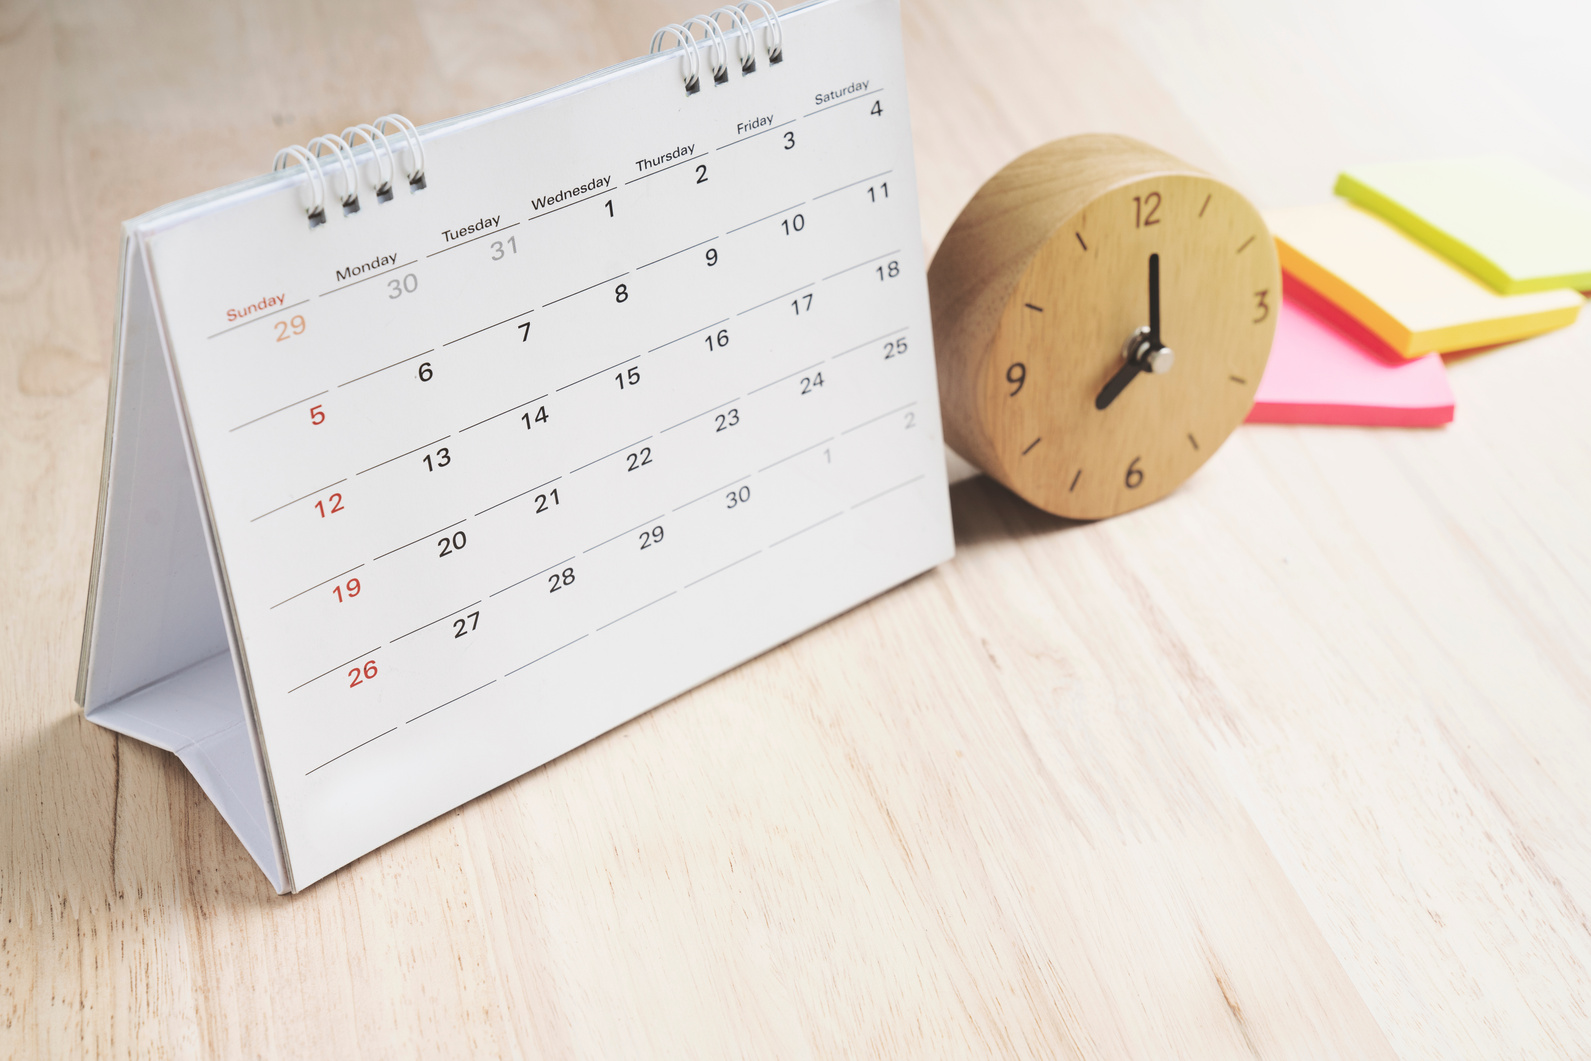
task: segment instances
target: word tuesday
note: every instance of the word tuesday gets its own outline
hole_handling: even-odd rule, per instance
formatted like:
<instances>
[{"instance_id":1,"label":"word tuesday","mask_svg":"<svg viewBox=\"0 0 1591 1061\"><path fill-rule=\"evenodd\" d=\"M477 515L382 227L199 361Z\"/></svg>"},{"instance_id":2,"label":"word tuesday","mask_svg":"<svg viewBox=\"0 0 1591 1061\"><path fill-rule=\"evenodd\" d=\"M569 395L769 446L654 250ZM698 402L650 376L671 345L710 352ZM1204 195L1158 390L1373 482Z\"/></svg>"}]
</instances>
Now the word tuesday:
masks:
<instances>
[{"instance_id":1,"label":"word tuesday","mask_svg":"<svg viewBox=\"0 0 1591 1061\"><path fill-rule=\"evenodd\" d=\"M443 230L444 238L449 242L463 238L471 233L482 232L499 226L501 214L490 218L483 218L455 230Z\"/></svg>"}]
</instances>

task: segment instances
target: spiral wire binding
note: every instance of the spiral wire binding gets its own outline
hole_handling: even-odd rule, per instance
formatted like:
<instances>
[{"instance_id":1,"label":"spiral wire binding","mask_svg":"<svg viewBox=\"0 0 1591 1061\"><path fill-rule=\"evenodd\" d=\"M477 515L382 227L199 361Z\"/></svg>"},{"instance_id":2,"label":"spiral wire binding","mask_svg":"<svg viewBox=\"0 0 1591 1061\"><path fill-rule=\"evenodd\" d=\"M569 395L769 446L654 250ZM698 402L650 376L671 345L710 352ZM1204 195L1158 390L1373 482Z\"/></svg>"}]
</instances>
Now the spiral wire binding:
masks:
<instances>
[{"instance_id":1,"label":"spiral wire binding","mask_svg":"<svg viewBox=\"0 0 1591 1061\"><path fill-rule=\"evenodd\" d=\"M376 169L376 179L370 183L379 204L392 200L394 174L401 165L412 193L426 189L424 147L418 129L403 115L388 114L366 123L345 128L341 135L326 134L309 140L306 145L292 145L277 152L272 165L273 172L284 170L295 164L304 167L311 199L305 210L310 229L326 223L326 207L332 191L328 168L340 183L338 198L345 216L360 212L359 189L360 167L355 151L357 138L368 144ZM400 132L405 158L401 161L392 141ZM387 131L389 126L397 129L390 139Z\"/></svg>"},{"instance_id":2,"label":"spiral wire binding","mask_svg":"<svg viewBox=\"0 0 1591 1061\"><path fill-rule=\"evenodd\" d=\"M685 48L686 70L683 78L686 95L692 95L700 90L700 59L695 38L685 26L677 23L670 23L655 32L650 45L650 52L655 54L661 51L665 35L672 34L676 41L675 48Z\"/></svg>"},{"instance_id":3,"label":"spiral wire binding","mask_svg":"<svg viewBox=\"0 0 1591 1061\"><path fill-rule=\"evenodd\" d=\"M272 172L283 170L293 161L303 165L307 173L312 199L306 210L309 226L314 229L325 222L326 181L324 172L317 157L301 145L293 145L279 150L273 161Z\"/></svg>"},{"instance_id":4,"label":"spiral wire binding","mask_svg":"<svg viewBox=\"0 0 1591 1061\"><path fill-rule=\"evenodd\" d=\"M742 77L756 71L755 35L749 20L738 7L724 6L715 10L708 16L716 24L721 16L727 15L731 20L731 32L735 32L737 53L740 61Z\"/></svg>"},{"instance_id":5,"label":"spiral wire binding","mask_svg":"<svg viewBox=\"0 0 1591 1061\"><path fill-rule=\"evenodd\" d=\"M765 45L770 65L782 62L782 27L776 10L764 0L743 0L737 6L743 13L748 6L754 5L764 14L767 24L765 31Z\"/></svg>"},{"instance_id":6,"label":"spiral wire binding","mask_svg":"<svg viewBox=\"0 0 1591 1061\"><path fill-rule=\"evenodd\" d=\"M388 202L393 197L392 180L394 169L394 153L386 135L370 124L359 124L341 131L340 137L350 145L350 153L357 137L362 137L370 145L371 154L377 165L378 180L372 182L378 202Z\"/></svg>"},{"instance_id":7,"label":"spiral wire binding","mask_svg":"<svg viewBox=\"0 0 1591 1061\"><path fill-rule=\"evenodd\" d=\"M342 138L328 134L309 140L305 148L316 156L318 160L321 156L321 148L326 147L334 152L342 174L343 188L341 198L342 209L345 216L360 211L357 184L357 170L353 161L352 151Z\"/></svg>"},{"instance_id":8,"label":"spiral wire binding","mask_svg":"<svg viewBox=\"0 0 1591 1061\"><path fill-rule=\"evenodd\" d=\"M764 42L769 64L782 62L782 28L776 10L765 0L744 0L736 6L719 7L709 15L695 15L679 23L671 23L657 30L652 37L649 51L653 54L661 53L666 38L673 36L673 50L683 51L682 79L687 96L696 94L701 88L701 58L699 45L709 45L712 82L717 86L728 82L728 39L720 20L727 15L731 23L728 32L734 34L742 76L748 75L756 71L756 38L753 24L746 13L747 8L754 5L765 18ZM696 38L693 27L701 27L702 37Z\"/></svg>"},{"instance_id":9,"label":"spiral wire binding","mask_svg":"<svg viewBox=\"0 0 1591 1061\"><path fill-rule=\"evenodd\" d=\"M403 132L410 154L411 167L405 171L412 191L423 190L426 186L423 149L417 129L410 120L400 114L389 114L374 120L373 124L384 133L387 124L394 124Z\"/></svg>"}]
</instances>

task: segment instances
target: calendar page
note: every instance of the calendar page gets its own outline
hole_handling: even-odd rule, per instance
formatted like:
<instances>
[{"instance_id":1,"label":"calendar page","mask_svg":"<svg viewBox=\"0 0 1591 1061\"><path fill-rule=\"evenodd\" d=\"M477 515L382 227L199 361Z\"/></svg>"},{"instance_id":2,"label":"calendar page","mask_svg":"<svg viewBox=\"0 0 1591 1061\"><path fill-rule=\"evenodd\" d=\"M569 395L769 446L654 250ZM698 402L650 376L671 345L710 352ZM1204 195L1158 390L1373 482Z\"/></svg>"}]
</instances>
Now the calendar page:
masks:
<instances>
[{"instance_id":1,"label":"calendar page","mask_svg":"<svg viewBox=\"0 0 1591 1061\"><path fill-rule=\"evenodd\" d=\"M896 2L825 0L783 14L783 57L686 94L679 51L642 60L546 94L424 131L426 185L309 227L302 182L281 181L151 223L143 238L237 638L245 699L254 714L293 881L300 888L361 854L949 557L953 552Z\"/></svg>"}]
</instances>

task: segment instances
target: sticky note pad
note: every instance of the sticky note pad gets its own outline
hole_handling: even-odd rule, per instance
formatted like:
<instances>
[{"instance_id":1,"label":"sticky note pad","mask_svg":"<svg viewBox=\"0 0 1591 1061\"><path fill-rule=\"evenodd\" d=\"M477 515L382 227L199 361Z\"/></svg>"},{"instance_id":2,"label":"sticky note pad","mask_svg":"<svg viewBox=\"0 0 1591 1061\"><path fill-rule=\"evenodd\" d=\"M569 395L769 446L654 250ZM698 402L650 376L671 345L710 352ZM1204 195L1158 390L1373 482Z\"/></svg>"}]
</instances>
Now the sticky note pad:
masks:
<instances>
[{"instance_id":1,"label":"sticky note pad","mask_svg":"<svg viewBox=\"0 0 1591 1061\"><path fill-rule=\"evenodd\" d=\"M1271 353L1247 422L1340 425L1426 427L1449 423L1454 417L1454 399L1440 355L1432 354L1412 360L1403 359L1357 321L1292 276L1284 276L1284 293Z\"/></svg>"},{"instance_id":2,"label":"sticky note pad","mask_svg":"<svg viewBox=\"0 0 1591 1061\"><path fill-rule=\"evenodd\" d=\"M1591 199L1518 159L1507 157L1375 164L1352 168L1339 175L1335 192L1382 217L1507 295L1566 288L1591 290Z\"/></svg>"},{"instance_id":3,"label":"sticky note pad","mask_svg":"<svg viewBox=\"0 0 1591 1061\"><path fill-rule=\"evenodd\" d=\"M1281 267L1331 300L1406 358L1483 346L1524 338L1573 323L1584 299L1574 290L1556 290L1504 296L1393 225L1343 199L1309 206L1265 212L1264 216L1276 240Z\"/></svg>"}]
</instances>

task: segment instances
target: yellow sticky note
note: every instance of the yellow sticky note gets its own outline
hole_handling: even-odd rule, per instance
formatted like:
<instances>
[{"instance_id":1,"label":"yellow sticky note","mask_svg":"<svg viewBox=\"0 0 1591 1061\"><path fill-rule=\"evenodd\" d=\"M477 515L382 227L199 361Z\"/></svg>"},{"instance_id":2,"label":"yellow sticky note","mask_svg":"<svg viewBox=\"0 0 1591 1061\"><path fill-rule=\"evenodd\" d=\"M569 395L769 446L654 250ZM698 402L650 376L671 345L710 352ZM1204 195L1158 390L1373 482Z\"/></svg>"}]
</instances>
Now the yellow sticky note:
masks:
<instances>
[{"instance_id":1,"label":"yellow sticky note","mask_svg":"<svg viewBox=\"0 0 1591 1061\"><path fill-rule=\"evenodd\" d=\"M1591 199L1517 159L1508 156L1366 165L1340 173L1335 192L1379 215L1507 295L1565 288L1591 290Z\"/></svg>"},{"instance_id":2,"label":"yellow sticky note","mask_svg":"<svg viewBox=\"0 0 1591 1061\"><path fill-rule=\"evenodd\" d=\"M1471 348L1515 340L1572 324L1584 299L1575 291L1562 289L1504 296L1391 224L1341 199L1310 206L1264 212L1264 217L1276 241L1281 267L1335 303L1407 358Z\"/></svg>"}]
</instances>

